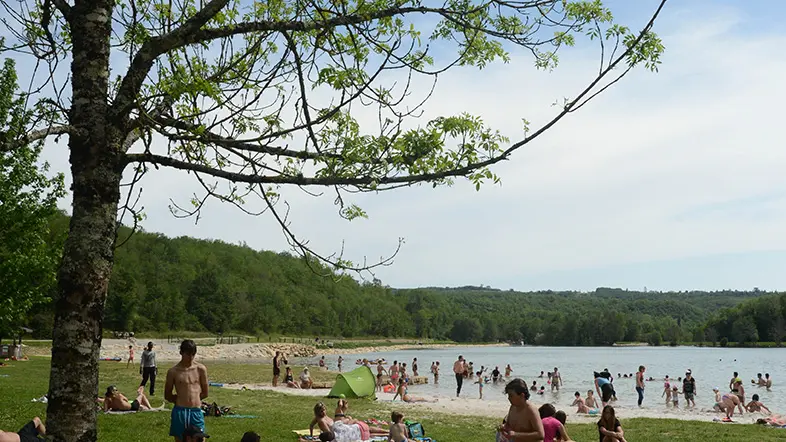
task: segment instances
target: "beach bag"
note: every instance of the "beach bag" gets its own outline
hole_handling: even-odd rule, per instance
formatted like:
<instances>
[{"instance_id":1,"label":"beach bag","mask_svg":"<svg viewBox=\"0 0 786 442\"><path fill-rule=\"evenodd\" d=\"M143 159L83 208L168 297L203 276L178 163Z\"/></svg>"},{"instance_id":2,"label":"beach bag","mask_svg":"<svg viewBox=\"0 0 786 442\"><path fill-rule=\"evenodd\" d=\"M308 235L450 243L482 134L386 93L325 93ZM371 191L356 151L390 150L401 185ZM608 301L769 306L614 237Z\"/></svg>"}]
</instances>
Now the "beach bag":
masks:
<instances>
[{"instance_id":1,"label":"beach bag","mask_svg":"<svg viewBox=\"0 0 786 442\"><path fill-rule=\"evenodd\" d=\"M422 425L418 422L411 422L407 421L406 425L409 435L409 437L414 438L425 438L425 431Z\"/></svg>"}]
</instances>

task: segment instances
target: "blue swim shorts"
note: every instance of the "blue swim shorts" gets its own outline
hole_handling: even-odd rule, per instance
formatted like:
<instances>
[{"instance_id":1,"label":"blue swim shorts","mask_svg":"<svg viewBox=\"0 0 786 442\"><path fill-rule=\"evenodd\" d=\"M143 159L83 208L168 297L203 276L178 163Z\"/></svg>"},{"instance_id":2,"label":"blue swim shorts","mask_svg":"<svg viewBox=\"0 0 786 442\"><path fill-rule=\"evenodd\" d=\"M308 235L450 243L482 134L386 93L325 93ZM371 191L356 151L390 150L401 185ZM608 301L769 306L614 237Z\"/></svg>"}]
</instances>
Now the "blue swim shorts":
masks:
<instances>
[{"instance_id":1,"label":"blue swim shorts","mask_svg":"<svg viewBox=\"0 0 786 442\"><path fill-rule=\"evenodd\" d=\"M191 425L196 426L205 431L204 413L202 412L201 408L189 408L176 406L172 409L171 416L171 422L169 435L176 437L181 438L186 428Z\"/></svg>"}]
</instances>

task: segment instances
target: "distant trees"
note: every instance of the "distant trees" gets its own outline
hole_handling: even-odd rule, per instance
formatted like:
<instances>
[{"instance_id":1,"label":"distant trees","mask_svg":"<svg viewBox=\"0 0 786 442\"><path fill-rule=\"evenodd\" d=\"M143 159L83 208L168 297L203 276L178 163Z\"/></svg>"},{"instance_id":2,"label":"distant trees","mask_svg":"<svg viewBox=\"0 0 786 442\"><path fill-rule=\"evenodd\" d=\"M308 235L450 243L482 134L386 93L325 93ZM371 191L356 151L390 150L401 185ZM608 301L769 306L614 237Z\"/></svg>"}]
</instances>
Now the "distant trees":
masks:
<instances>
[{"instance_id":1,"label":"distant trees","mask_svg":"<svg viewBox=\"0 0 786 442\"><path fill-rule=\"evenodd\" d=\"M722 342L734 342L739 345L754 344L758 342L772 342L780 345L786 333L786 294L764 294L764 292L758 292L761 296L744 302L734 307L723 309L715 314L704 326L706 336L713 341L720 335Z\"/></svg>"}]
</instances>

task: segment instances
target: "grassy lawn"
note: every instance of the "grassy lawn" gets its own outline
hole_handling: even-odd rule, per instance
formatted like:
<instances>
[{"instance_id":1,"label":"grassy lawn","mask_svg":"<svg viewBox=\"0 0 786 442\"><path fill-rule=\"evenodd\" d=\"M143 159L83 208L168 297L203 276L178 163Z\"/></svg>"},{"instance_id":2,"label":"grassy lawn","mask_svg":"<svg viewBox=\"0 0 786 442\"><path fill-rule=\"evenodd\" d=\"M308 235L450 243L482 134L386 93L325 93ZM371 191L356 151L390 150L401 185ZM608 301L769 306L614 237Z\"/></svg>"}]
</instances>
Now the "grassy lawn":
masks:
<instances>
[{"instance_id":1,"label":"grassy lawn","mask_svg":"<svg viewBox=\"0 0 786 442\"><path fill-rule=\"evenodd\" d=\"M241 391L218 388L211 388L209 400L231 407L239 414L259 416L253 419L207 418L206 423L212 441L238 441L245 431L253 430L262 435L264 441L296 441L290 430L308 428L316 398L289 396L267 391ZM737 442L743 440L768 441L784 440L786 431L755 426L654 419L632 419L622 421L629 442L681 441L702 442ZM35 357L28 362L12 362L10 367L0 368L0 386L0 429L16 431L34 416L45 417L46 405L31 402L32 398L45 394L48 386L48 359ZM402 410L407 418L421 421L429 436L441 442L470 441L494 441L494 427L500 419L448 415L415 408L402 404L381 403L365 400L352 400L350 413L357 418L375 418L388 420L392 409ZM168 441L169 412L126 415L99 415L99 440L110 442L147 442ZM256 383L270 382L271 367L267 365L252 365L208 362L210 381ZM117 385L124 394L132 397L139 381L138 367L126 369L125 363L101 362L100 387L103 391L110 383ZM597 441L597 430L592 424L571 424L569 416L568 432L575 441ZM169 364L161 367L157 395L150 399L155 407L162 404L164 375ZM331 378L334 374L315 372L316 380ZM331 414L335 402L330 399L327 403ZM499 408L501 419L507 409Z\"/></svg>"}]
</instances>

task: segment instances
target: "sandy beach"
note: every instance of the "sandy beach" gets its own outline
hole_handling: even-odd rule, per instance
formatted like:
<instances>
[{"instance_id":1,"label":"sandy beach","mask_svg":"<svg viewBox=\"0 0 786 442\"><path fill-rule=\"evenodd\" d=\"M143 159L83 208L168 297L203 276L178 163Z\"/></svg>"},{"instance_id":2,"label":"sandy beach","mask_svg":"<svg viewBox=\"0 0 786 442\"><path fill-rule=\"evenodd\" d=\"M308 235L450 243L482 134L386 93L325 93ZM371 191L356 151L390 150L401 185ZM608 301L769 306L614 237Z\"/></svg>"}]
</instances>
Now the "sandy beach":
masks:
<instances>
[{"instance_id":1,"label":"sandy beach","mask_svg":"<svg viewBox=\"0 0 786 442\"><path fill-rule=\"evenodd\" d=\"M372 346L349 349L318 349L312 345L281 343L254 343L202 345L198 343L198 350L197 357L202 360L214 361L219 360L237 361L248 360L258 361L263 360L272 360L276 351L280 351L291 357L298 357L307 358L319 355L339 355L362 354L411 349L437 349L457 347L453 344L401 344L379 347ZM128 356L128 346L132 345L136 348L137 360L149 339L103 339L102 344L100 358L114 358L119 357L125 360ZM168 343L163 340L153 340L158 361L171 361L180 359L178 343ZM51 348L23 346L25 354L39 356L50 356ZM509 344L485 344L483 345L460 345L464 347L505 347Z\"/></svg>"},{"instance_id":2,"label":"sandy beach","mask_svg":"<svg viewBox=\"0 0 786 442\"><path fill-rule=\"evenodd\" d=\"M476 397L460 397L462 398L423 395L415 388L411 388L411 394L430 400L437 399L437 402L405 403L399 399L393 402L394 395L390 393L377 393L377 400L381 403L397 404L397 406L407 410L407 415L422 415L433 412L462 416L477 416L490 417L502 419L508 411L508 402L499 400L481 400ZM617 416L621 419L642 418L671 419L710 422L723 416L711 410L703 410L699 407L693 410L676 409L667 409L662 406L656 406L632 409L621 407L616 408ZM239 390L245 388L251 390L262 390L273 391L289 395L306 396L317 398L325 398L329 391L328 389L313 389L309 390L297 389L260 384L225 384L223 388ZM569 423L595 423L598 419L597 415L576 414L574 408L566 411ZM742 416L735 416L735 422L751 424L764 415L758 413L747 413ZM538 405L545 402L541 398L537 398L532 401Z\"/></svg>"}]
</instances>

